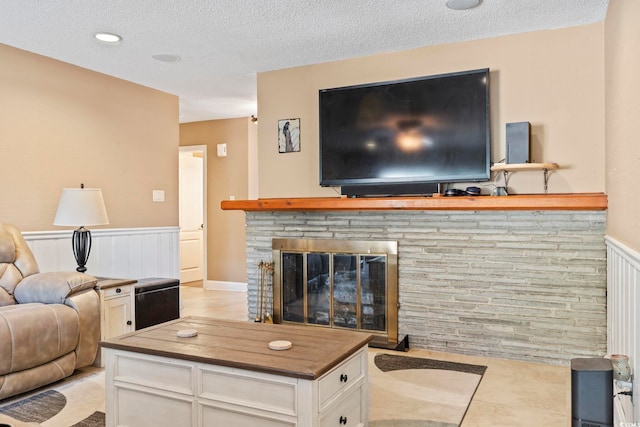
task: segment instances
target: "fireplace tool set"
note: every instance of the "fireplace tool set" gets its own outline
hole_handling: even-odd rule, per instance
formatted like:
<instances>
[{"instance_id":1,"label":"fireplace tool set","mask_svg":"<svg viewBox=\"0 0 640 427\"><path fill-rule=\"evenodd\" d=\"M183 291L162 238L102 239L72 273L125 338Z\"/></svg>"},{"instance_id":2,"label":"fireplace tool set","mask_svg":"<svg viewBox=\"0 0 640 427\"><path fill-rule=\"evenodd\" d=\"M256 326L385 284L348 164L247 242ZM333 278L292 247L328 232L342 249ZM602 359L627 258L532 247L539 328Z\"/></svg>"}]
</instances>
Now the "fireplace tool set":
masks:
<instances>
[{"instance_id":1,"label":"fireplace tool set","mask_svg":"<svg viewBox=\"0 0 640 427\"><path fill-rule=\"evenodd\" d=\"M258 266L259 276L256 313L255 322L273 323L272 315L266 307L273 298L273 281L272 281L274 270L274 262L259 261Z\"/></svg>"}]
</instances>

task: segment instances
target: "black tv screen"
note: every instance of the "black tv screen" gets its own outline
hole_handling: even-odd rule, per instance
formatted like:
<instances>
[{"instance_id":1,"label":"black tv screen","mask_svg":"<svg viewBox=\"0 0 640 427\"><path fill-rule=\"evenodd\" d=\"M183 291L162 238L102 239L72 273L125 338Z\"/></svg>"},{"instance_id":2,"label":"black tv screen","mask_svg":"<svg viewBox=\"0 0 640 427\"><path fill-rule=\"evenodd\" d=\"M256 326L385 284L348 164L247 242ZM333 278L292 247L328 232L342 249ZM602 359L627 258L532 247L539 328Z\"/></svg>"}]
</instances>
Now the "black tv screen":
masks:
<instances>
[{"instance_id":1,"label":"black tv screen","mask_svg":"<svg viewBox=\"0 0 640 427\"><path fill-rule=\"evenodd\" d=\"M320 152L320 186L352 186L376 184L403 184L484 181L489 179L490 157L489 69L481 69L405 80L319 90Z\"/></svg>"}]
</instances>

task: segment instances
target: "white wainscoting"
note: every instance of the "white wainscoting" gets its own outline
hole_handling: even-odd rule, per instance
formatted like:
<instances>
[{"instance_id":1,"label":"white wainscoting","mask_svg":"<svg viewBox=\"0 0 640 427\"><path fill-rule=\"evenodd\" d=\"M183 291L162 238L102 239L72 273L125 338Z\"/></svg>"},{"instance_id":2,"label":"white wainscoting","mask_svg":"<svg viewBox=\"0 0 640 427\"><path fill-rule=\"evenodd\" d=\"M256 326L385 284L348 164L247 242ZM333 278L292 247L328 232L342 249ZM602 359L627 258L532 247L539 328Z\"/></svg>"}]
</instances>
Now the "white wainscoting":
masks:
<instances>
[{"instance_id":1,"label":"white wainscoting","mask_svg":"<svg viewBox=\"0 0 640 427\"><path fill-rule=\"evenodd\" d=\"M607 300L608 354L624 354L629 356L631 366L634 377L634 396L633 408L629 396L618 396L615 401L616 426L623 422L630 423L640 420L640 413L637 403L638 383L635 379L640 373L638 359L640 355L640 338L638 325L640 310L640 253L630 248L610 237L605 237L607 248Z\"/></svg>"},{"instance_id":2,"label":"white wainscoting","mask_svg":"<svg viewBox=\"0 0 640 427\"><path fill-rule=\"evenodd\" d=\"M170 227L129 228L123 229L99 229L91 230L92 238L92 246L86 272L94 276L137 279L149 277L180 278L179 235L179 227ZM55 271L73 271L77 265L74 258L71 243L72 230L59 231L27 232L22 233L34 255L42 272Z\"/></svg>"}]
</instances>

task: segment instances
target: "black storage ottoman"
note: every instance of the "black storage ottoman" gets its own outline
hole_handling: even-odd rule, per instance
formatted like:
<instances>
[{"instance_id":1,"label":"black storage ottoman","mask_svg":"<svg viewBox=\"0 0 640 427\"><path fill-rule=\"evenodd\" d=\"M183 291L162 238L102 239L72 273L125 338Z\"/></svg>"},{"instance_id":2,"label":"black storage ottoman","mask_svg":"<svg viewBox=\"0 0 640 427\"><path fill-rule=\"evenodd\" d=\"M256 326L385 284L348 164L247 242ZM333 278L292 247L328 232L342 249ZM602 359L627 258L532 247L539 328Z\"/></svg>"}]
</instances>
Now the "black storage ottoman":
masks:
<instances>
[{"instance_id":1,"label":"black storage ottoman","mask_svg":"<svg viewBox=\"0 0 640 427\"><path fill-rule=\"evenodd\" d=\"M179 279L157 278L146 278L144 279L139 279L134 286L135 308L135 329L137 330L180 318L180 306Z\"/></svg>"}]
</instances>

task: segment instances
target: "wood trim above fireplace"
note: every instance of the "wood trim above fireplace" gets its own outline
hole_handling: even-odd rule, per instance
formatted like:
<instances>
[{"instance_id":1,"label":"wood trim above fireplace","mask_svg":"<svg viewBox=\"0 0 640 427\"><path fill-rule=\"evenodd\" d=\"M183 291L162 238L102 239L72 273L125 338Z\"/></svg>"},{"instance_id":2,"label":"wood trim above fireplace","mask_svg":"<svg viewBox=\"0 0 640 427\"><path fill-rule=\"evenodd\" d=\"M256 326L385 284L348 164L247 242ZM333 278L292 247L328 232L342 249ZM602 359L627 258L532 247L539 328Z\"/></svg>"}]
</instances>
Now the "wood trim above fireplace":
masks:
<instances>
[{"instance_id":1,"label":"wood trim above fireplace","mask_svg":"<svg viewBox=\"0 0 640 427\"><path fill-rule=\"evenodd\" d=\"M335 197L307 198L272 198L252 200L226 200L221 202L221 209L226 210L261 211L371 211L394 210L591 210L598 211L607 209L608 202L607 195L603 193L572 193L570 194L550 194L512 195L504 197L495 196L425 197L385 197L357 198Z\"/></svg>"}]
</instances>

